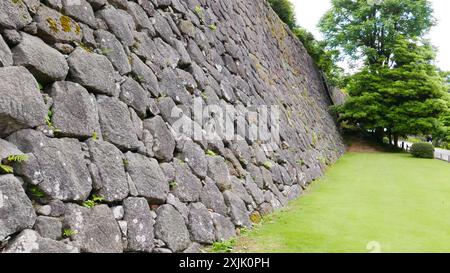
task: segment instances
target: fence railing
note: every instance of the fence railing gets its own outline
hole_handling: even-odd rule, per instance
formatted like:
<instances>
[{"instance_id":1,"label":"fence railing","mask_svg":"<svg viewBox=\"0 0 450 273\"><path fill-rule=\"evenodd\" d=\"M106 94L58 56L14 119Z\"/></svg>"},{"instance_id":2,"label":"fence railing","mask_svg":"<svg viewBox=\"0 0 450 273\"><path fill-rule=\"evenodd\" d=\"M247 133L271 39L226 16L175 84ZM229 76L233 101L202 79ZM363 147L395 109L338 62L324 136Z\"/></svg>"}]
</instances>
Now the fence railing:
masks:
<instances>
[{"instance_id":1,"label":"fence railing","mask_svg":"<svg viewBox=\"0 0 450 273\"><path fill-rule=\"evenodd\" d=\"M435 159L448 162L449 164L450 162L450 152L444 152L439 149L435 151ZM398 144L402 146L399 147L408 152L410 152L409 151L411 147L412 146L407 143L403 142L401 142Z\"/></svg>"}]
</instances>

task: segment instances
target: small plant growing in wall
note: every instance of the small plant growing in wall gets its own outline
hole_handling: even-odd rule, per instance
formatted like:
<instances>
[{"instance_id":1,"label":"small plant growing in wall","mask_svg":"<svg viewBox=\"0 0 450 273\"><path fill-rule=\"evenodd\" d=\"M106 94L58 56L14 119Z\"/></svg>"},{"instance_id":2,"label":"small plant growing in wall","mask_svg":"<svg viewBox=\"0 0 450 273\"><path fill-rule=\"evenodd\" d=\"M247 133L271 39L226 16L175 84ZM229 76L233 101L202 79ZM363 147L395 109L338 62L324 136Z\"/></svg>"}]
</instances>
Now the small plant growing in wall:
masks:
<instances>
[{"instance_id":1,"label":"small plant growing in wall","mask_svg":"<svg viewBox=\"0 0 450 273\"><path fill-rule=\"evenodd\" d=\"M235 239L231 239L227 241L215 242L213 243L211 248L211 252L216 253L228 253L232 252L234 247L236 243L236 241Z\"/></svg>"},{"instance_id":2,"label":"small plant growing in wall","mask_svg":"<svg viewBox=\"0 0 450 273\"><path fill-rule=\"evenodd\" d=\"M34 185L30 185L28 188L29 193L34 197L37 198L41 198L45 197L45 194L38 186Z\"/></svg>"},{"instance_id":3,"label":"small plant growing in wall","mask_svg":"<svg viewBox=\"0 0 450 273\"><path fill-rule=\"evenodd\" d=\"M270 161L266 161L262 164L266 169L270 170L273 166L271 162Z\"/></svg>"},{"instance_id":4,"label":"small plant growing in wall","mask_svg":"<svg viewBox=\"0 0 450 273\"><path fill-rule=\"evenodd\" d=\"M174 190L178 185L176 181L171 181L170 183L169 181L169 186L170 190Z\"/></svg>"},{"instance_id":5,"label":"small plant growing in wall","mask_svg":"<svg viewBox=\"0 0 450 273\"><path fill-rule=\"evenodd\" d=\"M99 140L98 139L98 135L97 132L94 132L92 135L92 139L95 141Z\"/></svg>"},{"instance_id":6,"label":"small plant growing in wall","mask_svg":"<svg viewBox=\"0 0 450 273\"><path fill-rule=\"evenodd\" d=\"M208 156L217 156L217 155L214 151L210 150L207 150L206 153Z\"/></svg>"},{"instance_id":7,"label":"small plant growing in wall","mask_svg":"<svg viewBox=\"0 0 450 273\"><path fill-rule=\"evenodd\" d=\"M63 236L64 238L68 238L76 234L76 231L75 231L71 229L64 229L63 232Z\"/></svg>"},{"instance_id":8,"label":"small plant growing in wall","mask_svg":"<svg viewBox=\"0 0 450 273\"><path fill-rule=\"evenodd\" d=\"M0 163L0 173L9 174L14 172L14 170L12 166L11 167L11 163L21 163L27 160L29 156L25 155L9 155L6 159L1 162Z\"/></svg>"},{"instance_id":9,"label":"small plant growing in wall","mask_svg":"<svg viewBox=\"0 0 450 273\"><path fill-rule=\"evenodd\" d=\"M92 194L92 198L85 201L84 201L82 205L87 208L92 208L104 201L104 198L100 196L94 194L93 196Z\"/></svg>"}]
</instances>

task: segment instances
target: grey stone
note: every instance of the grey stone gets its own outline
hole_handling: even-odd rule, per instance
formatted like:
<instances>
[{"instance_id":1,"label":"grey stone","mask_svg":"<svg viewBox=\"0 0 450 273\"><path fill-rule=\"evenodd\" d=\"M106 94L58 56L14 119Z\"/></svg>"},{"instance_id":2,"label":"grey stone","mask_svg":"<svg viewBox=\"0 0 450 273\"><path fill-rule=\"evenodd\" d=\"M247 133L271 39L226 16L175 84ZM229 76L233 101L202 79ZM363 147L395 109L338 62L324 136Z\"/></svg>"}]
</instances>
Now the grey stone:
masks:
<instances>
[{"instance_id":1,"label":"grey stone","mask_svg":"<svg viewBox=\"0 0 450 273\"><path fill-rule=\"evenodd\" d=\"M215 236L214 225L210 213L202 203L192 203L189 207L189 223L188 227L193 241L205 244L212 244L215 240Z\"/></svg>"},{"instance_id":2,"label":"grey stone","mask_svg":"<svg viewBox=\"0 0 450 273\"><path fill-rule=\"evenodd\" d=\"M263 203L265 199L264 198L264 194L262 190L258 187L250 175L247 175L246 177L245 188L246 188L248 193L250 194L257 205L259 205Z\"/></svg>"},{"instance_id":3,"label":"grey stone","mask_svg":"<svg viewBox=\"0 0 450 273\"><path fill-rule=\"evenodd\" d=\"M97 12L97 16L105 21L108 26L110 31L126 46L132 46L134 42L133 32L135 29L135 24L133 18L125 11L120 9L108 8Z\"/></svg>"},{"instance_id":4,"label":"grey stone","mask_svg":"<svg viewBox=\"0 0 450 273\"><path fill-rule=\"evenodd\" d=\"M139 252L152 252L154 245L154 231L153 229L154 221L150 213L150 208L147 202L144 198L135 198L131 197L126 199L125 199L123 203L124 207L124 219L127 223L127 227L128 250Z\"/></svg>"},{"instance_id":5,"label":"grey stone","mask_svg":"<svg viewBox=\"0 0 450 273\"><path fill-rule=\"evenodd\" d=\"M221 191L225 191L231 189L231 184L229 171L224 159L222 157L218 156L208 156L208 171L207 173L210 178L215 181L216 184Z\"/></svg>"},{"instance_id":6,"label":"grey stone","mask_svg":"<svg viewBox=\"0 0 450 273\"><path fill-rule=\"evenodd\" d=\"M173 158L173 154L175 147L175 141L172 135L167 126L163 120L159 115L151 119L144 120L144 129L148 130L152 134L153 138L153 146L149 147L154 153L156 158L165 161L169 161Z\"/></svg>"},{"instance_id":7,"label":"grey stone","mask_svg":"<svg viewBox=\"0 0 450 273\"><path fill-rule=\"evenodd\" d=\"M98 30L94 32L94 34L97 42L102 54L106 56L112 64L119 72L122 75L129 73L131 70L131 65L128 57L124 50L122 44L118 41L114 35L104 30Z\"/></svg>"},{"instance_id":8,"label":"grey stone","mask_svg":"<svg viewBox=\"0 0 450 273\"><path fill-rule=\"evenodd\" d=\"M26 229L19 234L3 251L2 253L79 253L79 249L73 246L66 244L62 242L46 238L42 238L35 230Z\"/></svg>"},{"instance_id":9,"label":"grey stone","mask_svg":"<svg viewBox=\"0 0 450 273\"><path fill-rule=\"evenodd\" d=\"M133 182L137 189L139 196L145 197L147 199L153 204L163 204L166 200L169 189L169 185L166 177L155 159L150 159L140 154L128 152L126 155L127 162L126 167L127 172L129 173Z\"/></svg>"},{"instance_id":10,"label":"grey stone","mask_svg":"<svg viewBox=\"0 0 450 273\"><path fill-rule=\"evenodd\" d=\"M114 144L121 149L126 150L134 150L138 148L140 144L139 145L138 139L131 120L130 114L128 110L127 105L116 98L113 98L105 96L99 96L97 100L99 111L100 124L102 133L105 140Z\"/></svg>"},{"instance_id":11,"label":"grey stone","mask_svg":"<svg viewBox=\"0 0 450 273\"><path fill-rule=\"evenodd\" d=\"M236 230L234 225L232 221L228 218L220 214L216 213L211 213L211 214L215 229L216 240L219 241L226 241L236 236Z\"/></svg>"},{"instance_id":12,"label":"grey stone","mask_svg":"<svg viewBox=\"0 0 450 273\"><path fill-rule=\"evenodd\" d=\"M202 246L202 245L198 243L195 242L191 244L188 248L183 251L183 253L201 253L202 249L201 250Z\"/></svg>"},{"instance_id":13,"label":"grey stone","mask_svg":"<svg viewBox=\"0 0 450 273\"><path fill-rule=\"evenodd\" d=\"M0 14L3 14L0 18L0 27L3 29L20 29L24 27L32 21L31 15L28 13L27 6L21 1L1 1L0 6Z\"/></svg>"},{"instance_id":14,"label":"grey stone","mask_svg":"<svg viewBox=\"0 0 450 273\"><path fill-rule=\"evenodd\" d=\"M81 48L78 48L69 55L68 62L70 69L70 76L71 80L80 84L87 88L87 89L100 94L104 94L112 96L117 96L119 92L119 89L115 82L115 72L113 66L105 56L89 52Z\"/></svg>"},{"instance_id":15,"label":"grey stone","mask_svg":"<svg viewBox=\"0 0 450 273\"><path fill-rule=\"evenodd\" d=\"M1 161L9 156L14 155L23 155L23 154L14 144L2 139L0 139L0 161Z\"/></svg>"},{"instance_id":16,"label":"grey stone","mask_svg":"<svg viewBox=\"0 0 450 273\"><path fill-rule=\"evenodd\" d=\"M64 43L81 42L82 38L82 30L79 24L69 17L64 15L57 11L49 8L44 5L40 5L38 9L36 14L33 19L37 24L37 35L45 41L49 43Z\"/></svg>"},{"instance_id":17,"label":"grey stone","mask_svg":"<svg viewBox=\"0 0 450 273\"><path fill-rule=\"evenodd\" d=\"M177 159L174 159L175 179L175 185L172 190L173 194L179 198L183 202L195 202L199 200L201 189L202 191L202 184L200 180L196 176L191 173L189 166L185 163Z\"/></svg>"},{"instance_id":18,"label":"grey stone","mask_svg":"<svg viewBox=\"0 0 450 273\"><path fill-rule=\"evenodd\" d=\"M49 205L51 208L50 216L55 217L60 217L64 215L65 211L65 204L60 200L53 200L51 201L50 201Z\"/></svg>"},{"instance_id":19,"label":"grey stone","mask_svg":"<svg viewBox=\"0 0 450 273\"><path fill-rule=\"evenodd\" d=\"M120 150L108 142L102 141L89 140L87 143L88 145L92 163L97 167L98 175L93 176L95 185L99 195L109 202L120 201L128 196L129 191L126 174L125 175L124 158Z\"/></svg>"},{"instance_id":20,"label":"grey stone","mask_svg":"<svg viewBox=\"0 0 450 273\"><path fill-rule=\"evenodd\" d=\"M65 81L60 82L55 82L50 88L49 92L53 100L52 113L52 125L59 130L59 134L68 137L89 138L95 133L99 135L101 133L98 115L98 111L95 96L89 94L87 90L80 85L76 83Z\"/></svg>"},{"instance_id":21,"label":"grey stone","mask_svg":"<svg viewBox=\"0 0 450 273\"><path fill-rule=\"evenodd\" d=\"M85 0L79 0L75 1L71 0L62 0L64 14L73 18L78 21L86 24L90 26L91 27L96 28L97 24L95 17L94 12L90 4Z\"/></svg>"},{"instance_id":22,"label":"grey stone","mask_svg":"<svg viewBox=\"0 0 450 273\"><path fill-rule=\"evenodd\" d=\"M45 206L41 206L36 212L40 215L46 216L50 216L51 212L51 206L49 205L43 205Z\"/></svg>"},{"instance_id":23,"label":"grey stone","mask_svg":"<svg viewBox=\"0 0 450 273\"><path fill-rule=\"evenodd\" d=\"M170 249L164 248L155 248L153 252L155 253L168 254L173 253Z\"/></svg>"},{"instance_id":24,"label":"grey stone","mask_svg":"<svg viewBox=\"0 0 450 273\"><path fill-rule=\"evenodd\" d=\"M250 173L251 177L256 185L261 189L265 188L264 187L264 182L262 174L260 168L252 164L249 164L247 167L247 171Z\"/></svg>"},{"instance_id":25,"label":"grey stone","mask_svg":"<svg viewBox=\"0 0 450 273\"><path fill-rule=\"evenodd\" d=\"M157 209L157 215L155 227L155 237L160 239L165 242L170 249L174 252L178 252L182 251L188 247L191 243L189 236L189 232L187 228L181 215L177 211L177 210L170 205L163 205Z\"/></svg>"},{"instance_id":26,"label":"grey stone","mask_svg":"<svg viewBox=\"0 0 450 273\"><path fill-rule=\"evenodd\" d=\"M245 227L251 227L251 224L248 211L247 210L244 201L241 200L237 195L230 191L225 191L224 194L224 198L227 205L229 206L230 210L230 215L233 221L233 222L236 226Z\"/></svg>"},{"instance_id":27,"label":"grey stone","mask_svg":"<svg viewBox=\"0 0 450 273\"><path fill-rule=\"evenodd\" d=\"M64 220L64 227L67 227L75 233L71 237L75 245L79 246L80 250L84 252L101 253L121 253L123 250L121 239L121 232L117 222L114 217L110 209L107 205L98 205L90 209L73 204L67 204L66 213Z\"/></svg>"},{"instance_id":28,"label":"grey stone","mask_svg":"<svg viewBox=\"0 0 450 273\"><path fill-rule=\"evenodd\" d=\"M60 220L59 219L45 216L41 216L37 217L36 222L34 226L34 229L44 238L48 238L53 240L57 240L61 238L62 232L62 224Z\"/></svg>"},{"instance_id":29,"label":"grey stone","mask_svg":"<svg viewBox=\"0 0 450 273\"><path fill-rule=\"evenodd\" d=\"M139 83L155 97L158 97L160 94L158 81L155 75L151 69L144 63L140 60L138 56L134 54L131 54L131 59L132 71Z\"/></svg>"},{"instance_id":30,"label":"grey stone","mask_svg":"<svg viewBox=\"0 0 450 273\"><path fill-rule=\"evenodd\" d=\"M244 183L239 179L235 177L232 177L231 180L231 185L232 183L231 190L234 193L247 204L252 204L253 200L251 196L249 194L244 186L245 183Z\"/></svg>"},{"instance_id":31,"label":"grey stone","mask_svg":"<svg viewBox=\"0 0 450 273\"><path fill-rule=\"evenodd\" d=\"M223 215L227 215L228 213L228 208L225 203L224 198L222 194L214 182L210 178L206 178L204 182L204 186L200 195L200 199L203 204L209 209L217 213L219 213Z\"/></svg>"},{"instance_id":32,"label":"grey stone","mask_svg":"<svg viewBox=\"0 0 450 273\"><path fill-rule=\"evenodd\" d=\"M182 202L176 197L173 194L169 193L167 198L166 203L171 205L176 208L178 212L182 215L186 223L188 223L189 210L186 204Z\"/></svg>"},{"instance_id":33,"label":"grey stone","mask_svg":"<svg viewBox=\"0 0 450 273\"><path fill-rule=\"evenodd\" d=\"M45 118L47 115L47 108L39 91L37 83L33 76L23 67L5 67L0 69L0 82L2 83L2 87L0 90L0 138L10 134L15 131L25 128L30 128L39 126L45 124Z\"/></svg>"},{"instance_id":34,"label":"grey stone","mask_svg":"<svg viewBox=\"0 0 450 273\"><path fill-rule=\"evenodd\" d=\"M125 81L121 87L120 99L124 102L129 106L136 110L138 115L143 118L146 116L147 110L150 104L149 93L140 86L139 83L132 79L127 77Z\"/></svg>"},{"instance_id":35,"label":"grey stone","mask_svg":"<svg viewBox=\"0 0 450 273\"><path fill-rule=\"evenodd\" d=\"M10 49L6 43L1 35L0 36L0 67L11 66L13 65L13 61L12 54Z\"/></svg>"},{"instance_id":36,"label":"grey stone","mask_svg":"<svg viewBox=\"0 0 450 273\"><path fill-rule=\"evenodd\" d=\"M78 201L85 200L92 189L92 181L81 149L81 145L77 140L64 138L65 139L57 139L49 138L37 131L27 129L16 132L9 137L9 141L15 144L22 150L27 153L32 153L37 164L33 164L33 160L28 160L21 163L24 168L32 167L28 173L34 176L25 176L25 180L32 182L37 174L41 177L38 186L46 195L52 198L67 201Z\"/></svg>"},{"instance_id":37,"label":"grey stone","mask_svg":"<svg viewBox=\"0 0 450 273\"><path fill-rule=\"evenodd\" d=\"M199 145L190 140L183 142L180 155L181 159L188 164L191 168L194 174L202 178L206 177L208 165L206 156L204 152Z\"/></svg>"},{"instance_id":38,"label":"grey stone","mask_svg":"<svg viewBox=\"0 0 450 273\"><path fill-rule=\"evenodd\" d=\"M36 216L31 202L25 193L19 180L12 175L1 175L0 178L0 241L4 239L8 236L26 228L30 228L35 224Z\"/></svg>"},{"instance_id":39,"label":"grey stone","mask_svg":"<svg viewBox=\"0 0 450 273\"><path fill-rule=\"evenodd\" d=\"M112 208L112 210L114 217L116 220L120 220L123 219L124 215L124 207L122 206L116 206Z\"/></svg>"},{"instance_id":40,"label":"grey stone","mask_svg":"<svg viewBox=\"0 0 450 273\"><path fill-rule=\"evenodd\" d=\"M106 0L87 0L90 4L94 10L98 10L100 9L107 4L108 1Z\"/></svg>"},{"instance_id":41,"label":"grey stone","mask_svg":"<svg viewBox=\"0 0 450 273\"><path fill-rule=\"evenodd\" d=\"M135 24L138 30L141 29L153 30L153 25L149 17L144 10L140 5L142 5L142 3L137 3L128 1L127 4L127 10L129 14L133 17Z\"/></svg>"},{"instance_id":42,"label":"grey stone","mask_svg":"<svg viewBox=\"0 0 450 273\"><path fill-rule=\"evenodd\" d=\"M160 76L161 81L160 82L160 87L161 93L166 95L172 98L175 102L179 103L183 103L189 105L191 99L190 95L183 84L179 77L175 73L171 68L165 68Z\"/></svg>"},{"instance_id":43,"label":"grey stone","mask_svg":"<svg viewBox=\"0 0 450 273\"><path fill-rule=\"evenodd\" d=\"M175 36L168 22L165 17L161 11L157 11L154 16L155 18L155 22L154 27L156 31L157 34L164 39L167 43L171 44L173 38L174 40Z\"/></svg>"}]
</instances>

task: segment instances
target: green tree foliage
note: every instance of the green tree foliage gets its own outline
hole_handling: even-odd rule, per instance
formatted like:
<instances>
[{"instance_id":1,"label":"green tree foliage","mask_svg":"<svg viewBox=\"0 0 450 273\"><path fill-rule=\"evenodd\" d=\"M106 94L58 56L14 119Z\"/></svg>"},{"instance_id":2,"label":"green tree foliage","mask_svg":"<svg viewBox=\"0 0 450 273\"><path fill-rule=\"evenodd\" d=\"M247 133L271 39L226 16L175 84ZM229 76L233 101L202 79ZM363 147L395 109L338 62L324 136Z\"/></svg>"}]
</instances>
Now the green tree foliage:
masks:
<instances>
[{"instance_id":1,"label":"green tree foliage","mask_svg":"<svg viewBox=\"0 0 450 273\"><path fill-rule=\"evenodd\" d=\"M332 7L322 18L319 25L330 47L340 50L341 56L349 56L351 59L359 61L363 60L370 65L376 64L387 65L391 64L392 53L400 35L406 39L421 37L434 25L434 21L430 1L426 0L392 0L372 1L377 4L371 4L366 0L332 0Z\"/></svg>"},{"instance_id":2,"label":"green tree foliage","mask_svg":"<svg viewBox=\"0 0 450 273\"><path fill-rule=\"evenodd\" d=\"M272 8L278 15L282 21L288 25L291 30L297 26L295 15L295 12L293 4L288 0L268 0L268 1Z\"/></svg>"},{"instance_id":3,"label":"green tree foliage","mask_svg":"<svg viewBox=\"0 0 450 273\"><path fill-rule=\"evenodd\" d=\"M350 97L346 104L338 108L340 114L340 120L353 124L357 124L362 128L370 130L386 129L387 136L396 142L399 136L427 134L434 132L440 125L439 120L446 111L448 104L444 79L433 63L434 57L434 50L430 45L426 44L421 45L417 42L400 38L392 49L392 60L394 65L391 67L378 65L366 66L363 70L352 77L348 86Z\"/></svg>"}]
</instances>

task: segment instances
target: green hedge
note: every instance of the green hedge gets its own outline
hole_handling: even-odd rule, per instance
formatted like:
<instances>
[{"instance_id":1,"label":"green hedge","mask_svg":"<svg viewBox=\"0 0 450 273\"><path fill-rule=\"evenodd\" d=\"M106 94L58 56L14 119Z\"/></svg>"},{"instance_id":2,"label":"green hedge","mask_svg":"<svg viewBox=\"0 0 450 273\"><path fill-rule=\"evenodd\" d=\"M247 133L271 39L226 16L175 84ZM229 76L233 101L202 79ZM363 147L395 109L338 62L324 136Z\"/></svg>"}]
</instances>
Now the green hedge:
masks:
<instances>
[{"instance_id":1,"label":"green hedge","mask_svg":"<svg viewBox=\"0 0 450 273\"><path fill-rule=\"evenodd\" d=\"M434 159L434 152L435 150L433 145L429 143L416 143L411 146L410 152L414 157L421 158L427 158Z\"/></svg>"}]
</instances>

